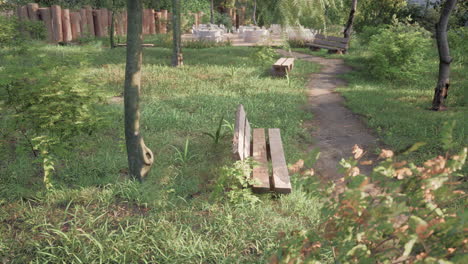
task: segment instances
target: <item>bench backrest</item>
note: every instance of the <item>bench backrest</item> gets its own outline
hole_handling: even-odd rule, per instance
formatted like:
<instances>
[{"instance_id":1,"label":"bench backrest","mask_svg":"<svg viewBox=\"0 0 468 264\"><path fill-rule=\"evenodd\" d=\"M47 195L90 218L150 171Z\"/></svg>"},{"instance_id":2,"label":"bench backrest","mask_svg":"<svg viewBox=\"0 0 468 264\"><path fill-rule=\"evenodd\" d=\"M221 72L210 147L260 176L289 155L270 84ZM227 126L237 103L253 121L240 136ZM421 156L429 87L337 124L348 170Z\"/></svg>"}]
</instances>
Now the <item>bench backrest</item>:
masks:
<instances>
[{"instance_id":1,"label":"bench backrest","mask_svg":"<svg viewBox=\"0 0 468 264\"><path fill-rule=\"evenodd\" d=\"M318 40L323 40L335 42L346 44L350 43L349 42L349 38L344 38L332 36L326 36L322 34L316 34L315 36L315 40L320 39Z\"/></svg>"},{"instance_id":2,"label":"bench backrest","mask_svg":"<svg viewBox=\"0 0 468 264\"><path fill-rule=\"evenodd\" d=\"M236 113L236 117L234 129L233 147L233 151L235 158L239 160L243 160L246 158L250 157L251 149L251 128L246 115L244 108L242 104L240 104L237 109Z\"/></svg>"}]
</instances>

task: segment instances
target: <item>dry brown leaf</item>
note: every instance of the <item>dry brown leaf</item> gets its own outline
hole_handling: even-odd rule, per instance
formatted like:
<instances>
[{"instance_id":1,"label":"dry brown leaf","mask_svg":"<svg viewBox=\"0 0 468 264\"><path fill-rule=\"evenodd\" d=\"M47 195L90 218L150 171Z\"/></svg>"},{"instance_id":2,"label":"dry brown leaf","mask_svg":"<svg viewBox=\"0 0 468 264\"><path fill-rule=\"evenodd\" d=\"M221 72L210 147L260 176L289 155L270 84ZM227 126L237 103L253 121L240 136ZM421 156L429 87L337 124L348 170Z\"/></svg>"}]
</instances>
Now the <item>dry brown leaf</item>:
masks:
<instances>
[{"instance_id":1,"label":"dry brown leaf","mask_svg":"<svg viewBox=\"0 0 468 264\"><path fill-rule=\"evenodd\" d=\"M407 163L407 161L403 161L399 162L393 163L393 165L395 168L399 168L405 166Z\"/></svg>"},{"instance_id":2,"label":"dry brown leaf","mask_svg":"<svg viewBox=\"0 0 468 264\"><path fill-rule=\"evenodd\" d=\"M382 150L379 156L380 159L392 158L394 156L394 152L392 150L382 149Z\"/></svg>"},{"instance_id":3,"label":"dry brown leaf","mask_svg":"<svg viewBox=\"0 0 468 264\"><path fill-rule=\"evenodd\" d=\"M299 160L294 164L289 167L289 172L292 173L296 173L300 171L304 166L304 160L301 159Z\"/></svg>"},{"instance_id":4,"label":"dry brown leaf","mask_svg":"<svg viewBox=\"0 0 468 264\"><path fill-rule=\"evenodd\" d=\"M314 169L310 168L312 169L305 170L303 174L305 176L311 176L315 175L315 173Z\"/></svg>"},{"instance_id":5,"label":"dry brown leaf","mask_svg":"<svg viewBox=\"0 0 468 264\"><path fill-rule=\"evenodd\" d=\"M359 159L364 155L364 150L361 148L356 144L355 144L352 149L352 152L354 156L354 159L358 160Z\"/></svg>"},{"instance_id":6,"label":"dry brown leaf","mask_svg":"<svg viewBox=\"0 0 468 264\"><path fill-rule=\"evenodd\" d=\"M372 165L373 163L373 161L371 160L365 160L367 161L362 161L361 160L360 165Z\"/></svg>"},{"instance_id":7,"label":"dry brown leaf","mask_svg":"<svg viewBox=\"0 0 468 264\"><path fill-rule=\"evenodd\" d=\"M359 175L360 173L360 169L357 167L353 167L349 169L348 172L348 176L354 177Z\"/></svg>"},{"instance_id":8,"label":"dry brown leaf","mask_svg":"<svg viewBox=\"0 0 468 264\"><path fill-rule=\"evenodd\" d=\"M397 170L396 169L394 176L396 176L397 179L401 180L408 176L412 176L413 175L412 171L408 168L402 168Z\"/></svg>"}]
</instances>

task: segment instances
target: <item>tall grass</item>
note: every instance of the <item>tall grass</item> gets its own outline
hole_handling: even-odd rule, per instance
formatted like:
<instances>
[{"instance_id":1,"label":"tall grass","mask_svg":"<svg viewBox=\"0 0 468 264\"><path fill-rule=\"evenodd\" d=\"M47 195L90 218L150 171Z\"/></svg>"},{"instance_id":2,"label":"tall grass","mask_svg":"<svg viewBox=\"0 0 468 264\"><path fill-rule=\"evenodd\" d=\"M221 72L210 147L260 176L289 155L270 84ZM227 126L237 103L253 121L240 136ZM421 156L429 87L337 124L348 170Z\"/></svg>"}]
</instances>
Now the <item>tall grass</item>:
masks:
<instances>
[{"instance_id":1,"label":"tall grass","mask_svg":"<svg viewBox=\"0 0 468 264\"><path fill-rule=\"evenodd\" d=\"M171 51L163 48L149 48L144 50L142 101L142 131L146 143L155 153L156 161L150 174L143 184L126 181L127 165L124 142L122 94L123 90L125 49L105 49L96 44L74 47L59 47L34 44L38 56L50 56L59 59L75 57L68 66L88 75L89 81L98 84L94 92L103 98L98 107L103 120L93 134L74 137L70 150L55 154L57 162L53 178L55 189L45 192L41 182L40 171L24 140L16 136L12 119L8 112L3 112L0 118L1 131L0 138L0 260L10 263L265 263L271 253L279 248L282 238L291 236L294 230L314 229L320 219L321 203L317 197L298 187L292 195L273 199L268 195L260 197L261 203L255 206L231 203L225 199L214 199L211 194L223 167L232 165L230 135L220 138L217 145L203 133L216 131L221 116L232 125L237 104L244 103L253 127L281 127L287 161L292 164L304 154L303 138L308 138L300 124L311 117L299 107L305 103L304 86L307 74L316 70L318 66L300 61L287 80L268 76L268 67L254 63L252 56L257 50L253 48L223 47L208 49L184 49L185 66L179 69L169 68ZM80 58L87 59L87 65L80 65ZM1 55L8 56L8 50L1 50ZM180 162L180 152L187 158ZM0 67L9 67L0 61Z\"/></svg>"}]
</instances>

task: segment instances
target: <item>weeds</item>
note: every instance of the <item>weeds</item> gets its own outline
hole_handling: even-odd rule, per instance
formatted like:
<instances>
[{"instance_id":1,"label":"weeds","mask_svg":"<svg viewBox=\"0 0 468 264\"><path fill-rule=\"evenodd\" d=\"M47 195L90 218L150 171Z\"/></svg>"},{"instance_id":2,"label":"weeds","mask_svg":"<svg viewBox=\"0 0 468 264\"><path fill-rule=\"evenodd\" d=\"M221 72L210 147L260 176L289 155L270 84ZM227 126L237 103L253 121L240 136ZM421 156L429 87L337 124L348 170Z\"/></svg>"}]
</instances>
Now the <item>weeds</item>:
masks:
<instances>
[{"instance_id":1,"label":"weeds","mask_svg":"<svg viewBox=\"0 0 468 264\"><path fill-rule=\"evenodd\" d=\"M186 165L189 162L194 158L197 156L192 154L189 151L189 139L187 138L185 142L184 148L182 150L176 147L177 146L171 146L174 148L175 152L175 156L174 160L182 165Z\"/></svg>"},{"instance_id":2,"label":"weeds","mask_svg":"<svg viewBox=\"0 0 468 264\"><path fill-rule=\"evenodd\" d=\"M225 135L223 132L223 126L224 128L223 122L224 124L227 122L224 118L224 116L222 116L218 124L217 129L215 133L203 132L203 134L208 136L213 139L213 143L216 144L218 144L220 139Z\"/></svg>"}]
</instances>

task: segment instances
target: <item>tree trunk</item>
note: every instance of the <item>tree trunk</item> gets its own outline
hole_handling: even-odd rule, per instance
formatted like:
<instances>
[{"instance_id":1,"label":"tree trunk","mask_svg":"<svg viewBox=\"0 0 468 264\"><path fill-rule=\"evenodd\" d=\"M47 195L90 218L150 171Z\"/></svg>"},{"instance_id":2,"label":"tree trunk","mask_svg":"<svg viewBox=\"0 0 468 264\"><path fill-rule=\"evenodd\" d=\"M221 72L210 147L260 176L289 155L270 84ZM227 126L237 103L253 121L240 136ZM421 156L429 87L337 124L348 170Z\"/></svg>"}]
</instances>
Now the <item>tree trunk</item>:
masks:
<instances>
[{"instance_id":1,"label":"tree trunk","mask_svg":"<svg viewBox=\"0 0 468 264\"><path fill-rule=\"evenodd\" d=\"M129 175L141 181L149 172L154 161L154 157L152 152L144 143L142 135L140 133L140 100L139 100L141 85L142 46L142 5L141 0L127 0L128 18L127 49L127 53L125 75L124 104L125 110L125 133L129 170Z\"/></svg>"},{"instance_id":2,"label":"tree trunk","mask_svg":"<svg viewBox=\"0 0 468 264\"><path fill-rule=\"evenodd\" d=\"M214 0L211 0L210 11L210 23L213 24L214 24Z\"/></svg>"},{"instance_id":3,"label":"tree trunk","mask_svg":"<svg viewBox=\"0 0 468 264\"><path fill-rule=\"evenodd\" d=\"M115 48L114 32L115 30L115 12L112 8L111 13L111 22L109 35L110 37L110 44L111 48Z\"/></svg>"},{"instance_id":4,"label":"tree trunk","mask_svg":"<svg viewBox=\"0 0 468 264\"><path fill-rule=\"evenodd\" d=\"M257 1L258 0L254 0L253 14L252 18L253 18L254 25L257 25L256 17Z\"/></svg>"},{"instance_id":5,"label":"tree trunk","mask_svg":"<svg viewBox=\"0 0 468 264\"><path fill-rule=\"evenodd\" d=\"M355 14L357 7L357 0L352 0L352 5L347 23L346 24L344 32L344 38L349 38L351 35Z\"/></svg>"},{"instance_id":6,"label":"tree trunk","mask_svg":"<svg viewBox=\"0 0 468 264\"><path fill-rule=\"evenodd\" d=\"M183 64L183 58L181 46L181 11L180 0L173 0L173 13L172 17L173 27L173 49L172 66L176 67L184 65Z\"/></svg>"},{"instance_id":7,"label":"tree trunk","mask_svg":"<svg viewBox=\"0 0 468 264\"><path fill-rule=\"evenodd\" d=\"M448 95L450 71L450 66L452 59L449 52L449 44L447 38L447 28L449 17L457 2L457 0L446 0L442 9L439 22L436 25L436 36L437 42L440 61L439 66L439 73L437 85L435 91L431 109L436 111L445 109L444 102Z\"/></svg>"}]
</instances>

